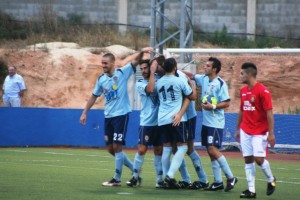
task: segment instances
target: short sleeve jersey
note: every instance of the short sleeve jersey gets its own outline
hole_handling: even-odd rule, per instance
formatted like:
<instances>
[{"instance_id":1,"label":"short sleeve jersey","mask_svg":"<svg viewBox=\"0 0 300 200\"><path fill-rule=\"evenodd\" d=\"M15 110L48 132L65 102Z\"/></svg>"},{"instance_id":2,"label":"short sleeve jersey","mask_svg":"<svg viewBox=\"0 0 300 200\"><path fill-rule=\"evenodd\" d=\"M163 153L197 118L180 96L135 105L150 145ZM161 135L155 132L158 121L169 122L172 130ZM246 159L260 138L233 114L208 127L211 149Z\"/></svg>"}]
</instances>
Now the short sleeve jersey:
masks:
<instances>
[{"instance_id":1,"label":"short sleeve jersey","mask_svg":"<svg viewBox=\"0 0 300 200\"><path fill-rule=\"evenodd\" d=\"M142 107L140 113L140 125L143 126L157 126L158 124L158 115L159 101L158 97L157 92L155 89L153 93L148 93L146 92L146 88L149 82L150 81L143 79L141 79L137 81L136 86L138 92L140 96L142 104Z\"/></svg>"},{"instance_id":2,"label":"short sleeve jersey","mask_svg":"<svg viewBox=\"0 0 300 200\"><path fill-rule=\"evenodd\" d=\"M115 70L114 74L110 77L105 73L99 76L99 77L94 88L93 95L97 96L104 95L105 103L105 110L104 112L105 118L109 118L127 114L129 112L131 112L130 105L129 97L128 95L127 84L130 77L134 72L133 67L131 63L129 63L121 68Z\"/></svg>"},{"instance_id":3,"label":"short sleeve jersey","mask_svg":"<svg viewBox=\"0 0 300 200\"><path fill-rule=\"evenodd\" d=\"M188 96L192 94L192 90L191 88L185 80L184 82L181 78L174 76L176 75L164 75L164 76L160 78L157 82L157 91L159 98L160 103L159 107L158 118L158 125L160 126L168 124L171 124L173 121L173 116L177 114L180 110L182 106L184 96ZM181 121L187 121L186 113L181 117Z\"/></svg>"},{"instance_id":4,"label":"short sleeve jersey","mask_svg":"<svg viewBox=\"0 0 300 200\"><path fill-rule=\"evenodd\" d=\"M187 118L188 120L196 116L197 116L197 114L195 106L195 101L191 101L186 111ZM185 74L182 72L178 70L177 71L177 72L179 76L179 77L188 82L188 80Z\"/></svg>"},{"instance_id":5,"label":"short sleeve jersey","mask_svg":"<svg viewBox=\"0 0 300 200\"><path fill-rule=\"evenodd\" d=\"M211 95L215 97L216 98L218 103L223 102L230 101L230 99L228 91L228 87L226 83L222 78L218 77L210 81L208 76L204 75L200 75L196 74L194 77L195 82L196 80L196 85L202 87L201 99L206 95ZM225 120L224 109L206 110L202 109L203 115L203 120L202 124L209 127L219 128L223 129L225 126Z\"/></svg>"},{"instance_id":6,"label":"short sleeve jersey","mask_svg":"<svg viewBox=\"0 0 300 200\"><path fill-rule=\"evenodd\" d=\"M23 77L18 74L16 74L12 76L12 77L8 75L5 79L4 83L2 88L4 91L5 96L10 97L19 97L19 92L26 89L25 83Z\"/></svg>"},{"instance_id":7,"label":"short sleeve jersey","mask_svg":"<svg viewBox=\"0 0 300 200\"><path fill-rule=\"evenodd\" d=\"M243 111L243 116L240 127L248 134L253 135L265 135L268 130L268 124L266 111L272 109L272 98L269 89L260 83L256 83L253 88L249 89L248 90L248 86L244 86L240 91L241 104L240 105L240 110Z\"/></svg>"}]
</instances>

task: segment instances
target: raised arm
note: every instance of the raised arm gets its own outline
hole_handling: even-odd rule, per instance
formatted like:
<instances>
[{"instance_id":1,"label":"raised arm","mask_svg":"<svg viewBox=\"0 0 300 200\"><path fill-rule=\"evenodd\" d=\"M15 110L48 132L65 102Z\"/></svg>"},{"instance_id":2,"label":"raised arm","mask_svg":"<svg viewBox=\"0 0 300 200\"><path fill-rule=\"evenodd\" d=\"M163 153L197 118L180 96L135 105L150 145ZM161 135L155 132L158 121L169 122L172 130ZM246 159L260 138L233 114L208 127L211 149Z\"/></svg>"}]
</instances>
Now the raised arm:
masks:
<instances>
[{"instance_id":1,"label":"raised arm","mask_svg":"<svg viewBox=\"0 0 300 200\"><path fill-rule=\"evenodd\" d=\"M149 93L153 93L155 88L155 74L158 64L156 60L155 60L151 63L150 70L150 75L148 84L146 88L146 92Z\"/></svg>"},{"instance_id":2,"label":"raised arm","mask_svg":"<svg viewBox=\"0 0 300 200\"><path fill-rule=\"evenodd\" d=\"M134 68L138 65L139 61L143 58L143 54L145 53L149 53L149 54L153 52L153 48L151 47L144 47L146 48L142 48L141 51L137 51L139 52L134 53L133 60L132 59L131 63Z\"/></svg>"},{"instance_id":3,"label":"raised arm","mask_svg":"<svg viewBox=\"0 0 300 200\"><path fill-rule=\"evenodd\" d=\"M196 100L197 98L197 93L195 84L192 82L190 78L188 78L188 82L192 89L193 93L189 96L187 97L191 100Z\"/></svg>"},{"instance_id":4,"label":"raised arm","mask_svg":"<svg viewBox=\"0 0 300 200\"><path fill-rule=\"evenodd\" d=\"M194 75L196 74L183 70L181 70L182 72L186 74L189 79L194 80Z\"/></svg>"}]
</instances>

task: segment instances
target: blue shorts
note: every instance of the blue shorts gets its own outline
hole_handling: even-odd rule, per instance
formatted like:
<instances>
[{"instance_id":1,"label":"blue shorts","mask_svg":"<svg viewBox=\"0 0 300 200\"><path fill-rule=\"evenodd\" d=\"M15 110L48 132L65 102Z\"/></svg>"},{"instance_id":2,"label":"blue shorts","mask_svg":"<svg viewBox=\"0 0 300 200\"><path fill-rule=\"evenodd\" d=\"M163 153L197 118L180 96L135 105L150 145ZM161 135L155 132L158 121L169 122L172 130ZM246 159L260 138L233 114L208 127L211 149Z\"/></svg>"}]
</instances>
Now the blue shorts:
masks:
<instances>
[{"instance_id":1,"label":"blue shorts","mask_svg":"<svg viewBox=\"0 0 300 200\"><path fill-rule=\"evenodd\" d=\"M157 126L140 126L139 129L139 139L138 144L142 144L148 146L152 145L155 146L162 146L162 142L161 135L159 131L159 127Z\"/></svg>"},{"instance_id":2,"label":"blue shorts","mask_svg":"<svg viewBox=\"0 0 300 200\"><path fill-rule=\"evenodd\" d=\"M196 116L192 118L187 121L188 138L188 140L193 140L195 139L195 135L196 123L197 116Z\"/></svg>"},{"instance_id":3,"label":"blue shorts","mask_svg":"<svg viewBox=\"0 0 300 200\"><path fill-rule=\"evenodd\" d=\"M202 129L201 133L202 143L203 146L214 146L220 148L222 144L223 134L223 129L210 127L203 125L202 124Z\"/></svg>"},{"instance_id":4,"label":"blue shorts","mask_svg":"<svg viewBox=\"0 0 300 200\"><path fill-rule=\"evenodd\" d=\"M179 126L172 126L172 124L167 124L159 127L162 135L162 142L165 143L175 143L175 144L179 142L184 143L186 143L188 139L187 129L186 124L186 122L181 122Z\"/></svg>"},{"instance_id":5,"label":"blue shorts","mask_svg":"<svg viewBox=\"0 0 300 200\"><path fill-rule=\"evenodd\" d=\"M113 143L125 145L126 143L125 141L128 123L129 117L128 113L124 115L118 116L110 118L105 118L105 139L106 145L108 145Z\"/></svg>"}]
</instances>

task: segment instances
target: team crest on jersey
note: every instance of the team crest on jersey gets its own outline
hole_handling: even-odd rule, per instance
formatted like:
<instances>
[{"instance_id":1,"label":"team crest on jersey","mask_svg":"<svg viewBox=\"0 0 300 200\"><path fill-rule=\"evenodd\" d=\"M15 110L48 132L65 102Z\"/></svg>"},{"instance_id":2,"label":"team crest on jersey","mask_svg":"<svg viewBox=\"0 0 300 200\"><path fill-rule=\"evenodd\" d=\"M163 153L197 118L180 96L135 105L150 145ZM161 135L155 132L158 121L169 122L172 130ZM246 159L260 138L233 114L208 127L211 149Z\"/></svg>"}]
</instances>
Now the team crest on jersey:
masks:
<instances>
[{"instance_id":1,"label":"team crest on jersey","mask_svg":"<svg viewBox=\"0 0 300 200\"><path fill-rule=\"evenodd\" d=\"M215 87L214 85L211 85L210 90L213 91Z\"/></svg>"},{"instance_id":2,"label":"team crest on jersey","mask_svg":"<svg viewBox=\"0 0 300 200\"><path fill-rule=\"evenodd\" d=\"M117 90L118 88L116 84L113 84L112 87L113 90Z\"/></svg>"},{"instance_id":3,"label":"team crest on jersey","mask_svg":"<svg viewBox=\"0 0 300 200\"><path fill-rule=\"evenodd\" d=\"M254 103L255 101L255 96L253 94L250 99L250 102Z\"/></svg>"},{"instance_id":4,"label":"team crest on jersey","mask_svg":"<svg viewBox=\"0 0 300 200\"><path fill-rule=\"evenodd\" d=\"M145 137L145 141L148 142L149 140L149 136L147 134Z\"/></svg>"},{"instance_id":5,"label":"team crest on jersey","mask_svg":"<svg viewBox=\"0 0 300 200\"><path fill-rule=\"evenodd\" d=\"M118 77L116 76L114 76L113 80L116 82L118 82Z\"/></svg>"}]
</instances>

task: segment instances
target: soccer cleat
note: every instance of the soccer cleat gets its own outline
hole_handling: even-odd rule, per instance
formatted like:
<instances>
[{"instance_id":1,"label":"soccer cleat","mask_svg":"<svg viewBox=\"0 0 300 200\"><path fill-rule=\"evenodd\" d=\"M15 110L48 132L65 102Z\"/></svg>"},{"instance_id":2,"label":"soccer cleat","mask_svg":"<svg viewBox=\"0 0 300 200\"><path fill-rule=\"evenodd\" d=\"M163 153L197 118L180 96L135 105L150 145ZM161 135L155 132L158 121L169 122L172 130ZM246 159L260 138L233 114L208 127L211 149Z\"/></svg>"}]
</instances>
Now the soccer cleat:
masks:
<instances>
[{"instance_id":1,"label":"soccer cleat","mask_svg":"<svg viewBox=\"0 0 300 200\"><path fill-rule=\"evenodd\" d=\"M117 179L113 178L109 181L104 182L103 181L102 186L108 186L112 187L121 186L121 181L115 180Z\"/></svg>"},{"instance_id":2,"label":"soccer cleat","mask_svg":"<svg viewBox=\"0 0 300 200\"><path fill-rule=\"evenodd\" d=\"M244 191L240 194L240 198L256 198L256 193L250 192L248 189Z\"/></svg>"},{"instance_id":3,"label":"soccer cleat","mask_svg":"<svg viewBox=\"0 0 300 200\"><path fill-rule=\"evenodd\" d=\"M138 177L138 186L141 186L142 182L142 179L139 175Z\"/></svg>"},{"instance_id":4,"label":"soccer cleat","mask_svg":"<svg viewBox=\"0 0 300 200\"><path fill-rule=\"evenodd\" d=\"M141 181L142 181L140 177L136 178L133 176L130 180L126 182L126 185L130 187L140 186L141 185Z\"/></svg>"},{"instance_id":5,"label":"soccer cleat","mask_svg":"<svg viewBox=\"0 0 300 200\"><path fill-rule=\"evenodd\" d=\"M218 182L214 182L214 184L213 182L207 190L212 191L223 190L224 188L223 182L217 183Z\"/></svg>"},{"instance_id":6,"label":"soccer cleat","mask_svg":"<svg viewBox=\"0 0 300 200\"><path fill-rule=\"evenodd\" d=\"M238 181L237 177L234 177L230 179L227 179L227 182L226 187L224 191L227 192L234 188L235 185Z\"/></svg>"},{"instance_id":7,"label":"soccer cleat","mask_svg":"<svg viewBox=\"0 0 300 200\"><path fill-rule=\"evenodd\" d=\"M178 184L181 189L188 189L190 185L190 183L183 181L179 181Z\"/></svg>"},{"instance_id":8,"label":"soccer cleat","mask_svg":"<svg viewBox=\"0 0 300 200\"><path fill-rule=\"evenodd\" d=\"M274 190L275 192L276 184L276 179L275 176L273 181L268 183L267 187L267 191L266 194L269 195L273 194Z\"/></svg>"},{"instance_id":9,"label":"soccer cleat","mask_svg":"<svg viewBox=\"0 0 300 200\"><path fill-rule=\"evenodd\" d=\"M167 175L165 178L165 184L164 189L180 189L180 187L177 182L174 178L171 178Z\"/></svg>"},{"instance_id":10,"label":"soccer cleat","mask_svg":"<svg viewBox=\"0 0 300 200\"><path fill-rule=\"evenodd\" d=\"M156 183L156 187L157 189L160 188L164 188L165 186L165 185L164 181L161 180Z\"/></svg>"},{"instance_id":11,"label":"soccer cleat","mask_svg":"<svg viewBox=\"0 0 300 200\"><path fill-rule=\"evenodd\" d=\"M197 181L193 182L193 183L189 185L188 189L196 190L203 189L208 189L209 185L209 182L206 183L198 181Z\"/></svg>"}]
</instances>

